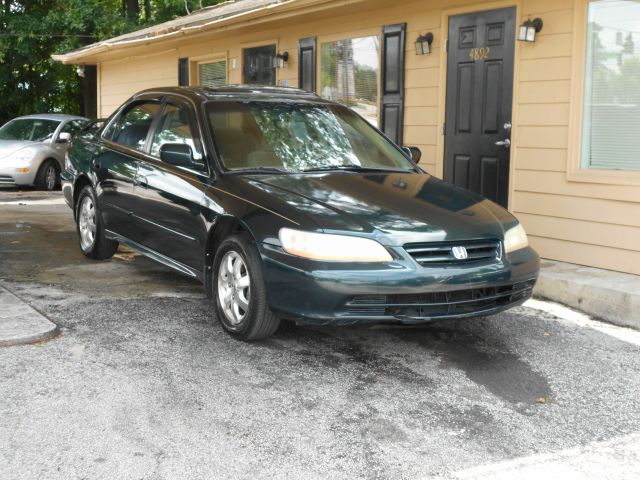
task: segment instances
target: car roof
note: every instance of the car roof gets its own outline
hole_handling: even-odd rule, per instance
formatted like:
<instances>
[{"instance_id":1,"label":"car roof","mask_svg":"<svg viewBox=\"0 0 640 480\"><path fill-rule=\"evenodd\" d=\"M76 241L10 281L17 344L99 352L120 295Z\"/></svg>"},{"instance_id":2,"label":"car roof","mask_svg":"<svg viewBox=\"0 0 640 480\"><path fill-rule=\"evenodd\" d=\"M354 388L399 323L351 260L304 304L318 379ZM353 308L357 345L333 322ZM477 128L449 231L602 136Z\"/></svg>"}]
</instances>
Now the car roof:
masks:
<instances>
[{"instance_id":1,"label":"car roof","mask_svg":"<svg viewBox=\"0 0 640 480\"><path fill-rule=\"evenodd\" d=\"M314 93L297 88L291 87L276 87L260 85L248 85L229 85L222 87L214 88L202 86L176 87L162 87L149 89L139 92L136 96L153 93L158 94L179 95L188 97L195 101L218 100L228 99L229 100L244 100L248 99L263 100L279 100L327 102Z\"/></svg>"},{"instance_id":2,"label":"car roof","mask_svg":"<svg viewBox=\"0 0 640 480\"><path fill-rule=\"evenodd\" d=\"M50 113L46 113L44 114L34 114L17 117L15 119L33 119L54 120L58 121L77 120L88 120L87 118L78 116L64 114Z\"/></svg>"}]
</instances>

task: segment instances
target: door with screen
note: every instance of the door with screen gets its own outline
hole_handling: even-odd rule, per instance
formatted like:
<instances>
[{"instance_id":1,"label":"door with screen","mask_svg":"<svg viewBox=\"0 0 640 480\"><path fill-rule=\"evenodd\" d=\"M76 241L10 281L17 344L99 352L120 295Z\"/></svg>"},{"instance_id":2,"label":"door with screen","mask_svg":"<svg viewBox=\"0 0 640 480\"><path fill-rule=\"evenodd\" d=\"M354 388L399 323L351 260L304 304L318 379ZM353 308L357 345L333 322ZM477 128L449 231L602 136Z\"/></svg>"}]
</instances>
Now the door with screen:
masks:
<instances>
[{"instance_id":1,"label":"door with screen","mask_svg":"<svg viewBox=\"0 0 640 480\"><path fill-rule=\"evenodd\" d=\"M276 45L268 45L257 47L243 49L243 75L245 84L260 85L275 86L276 82L276 76L273 62L276 55Z\"/></svg>"},{"instance_id":2,"label":"door with screen","mask_svg":"<svg viewBox=\"0 0 640 480\"><path fill-rule=\"evenodd\" d=\"M514 56L515 40L515 7L449 17L446 116L444 129L445 137L444 179L450 182L480 194L506 207L508 203Z\"/></svg>"}]
</instances>

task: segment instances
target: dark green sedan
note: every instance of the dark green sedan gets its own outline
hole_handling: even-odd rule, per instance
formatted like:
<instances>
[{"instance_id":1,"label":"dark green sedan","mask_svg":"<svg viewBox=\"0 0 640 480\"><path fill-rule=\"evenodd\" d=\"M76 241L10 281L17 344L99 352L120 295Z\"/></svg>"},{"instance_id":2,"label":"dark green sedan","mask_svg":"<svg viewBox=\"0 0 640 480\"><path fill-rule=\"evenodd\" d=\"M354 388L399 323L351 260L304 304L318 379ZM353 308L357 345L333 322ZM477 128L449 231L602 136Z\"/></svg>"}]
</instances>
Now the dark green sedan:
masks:
<instances>
[{"instance_id":1,"label":"dark green sedan","mask_svg":"<svg viewBox=\"0 0 640 480\"><path fill-rule=\"evenodd\" d=\"M242 86L219 88L163 88L144 91L129 99L101 128L85 132L74 140L62 175L64 197L73 210L82 251L89 258L100 260L111 258L120 242L180 272L201 280L216 306L211 318L217 318L228 332L243 340L258 340L274 333L282 318L312 324L348 324L376 322L412 324L443 319L489 315L522 303L530 297L539 271L539 257L529 246L524 229L509 212L482 197L446 183L422 171L417 165L419 150L399 148L352 110L296 89Z\"/></svg>"}]
</instances>

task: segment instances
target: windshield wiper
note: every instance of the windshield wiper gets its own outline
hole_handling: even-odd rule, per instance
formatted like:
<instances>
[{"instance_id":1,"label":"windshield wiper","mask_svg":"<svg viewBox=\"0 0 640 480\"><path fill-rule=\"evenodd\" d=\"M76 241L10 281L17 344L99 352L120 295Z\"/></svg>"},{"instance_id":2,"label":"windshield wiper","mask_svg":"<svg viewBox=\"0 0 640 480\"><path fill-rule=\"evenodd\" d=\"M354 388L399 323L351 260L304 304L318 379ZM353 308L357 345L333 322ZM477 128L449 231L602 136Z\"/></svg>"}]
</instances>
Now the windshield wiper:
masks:
<instances>
[{"instance_id":1,"label":"windshield wiper","mask_svg":"<svg viewBox=\"0 0 640 480\"><path fill-rule=\"evenodd\" d=\"M329 171L333 171L337 170L339 171L370 172L410 172L414 170L403 169L388 167L373 167L363 166L352 164L354 165L330 165L317 167L306 169L301 172L306 173Z\"/></svg>"},{"instance_id":2,"label":"windshield wiper","mask_svg":"<svg viewBox=\"0 0 640 480\"><path fill-rule=\"evenodd\" d=\"M263 166L257 166L255 167L244 167L240 168L232 169L225 173L282 173L287 174L296 173L282 168L277 167Z\"/></svg>"}]
</instances>

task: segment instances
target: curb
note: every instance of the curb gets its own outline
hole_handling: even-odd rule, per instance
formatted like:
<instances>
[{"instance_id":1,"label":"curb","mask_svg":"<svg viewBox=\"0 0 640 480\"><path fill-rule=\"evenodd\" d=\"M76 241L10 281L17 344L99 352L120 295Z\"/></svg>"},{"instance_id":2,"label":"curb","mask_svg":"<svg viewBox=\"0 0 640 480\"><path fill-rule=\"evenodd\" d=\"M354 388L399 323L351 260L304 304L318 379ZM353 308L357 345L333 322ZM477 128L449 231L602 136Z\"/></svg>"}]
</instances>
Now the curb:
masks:
<instances>
[{"instance_id":1,"label":"curb","mask_svg":"<svg viewBox=\"0 0 640 480\"><path fill-rule=\"evenodd\" d=\"M640 330L640 276L547 260L542 260L540 275L534 291L534 297L553 301L581 311L597 319L623 327L628 327Z\"/></svg>"},{"instance_id":2,"label":"curb","mask_svg":"<svg viewBox=\"0 0 640 480\"><path fill-rule=\"evenodd\" d=\"M60 332L59 327L46 317L3 286L0 286L0 320L0 347L14 346L34 343L51 339Z\"/></svg>"}]
</instances>

